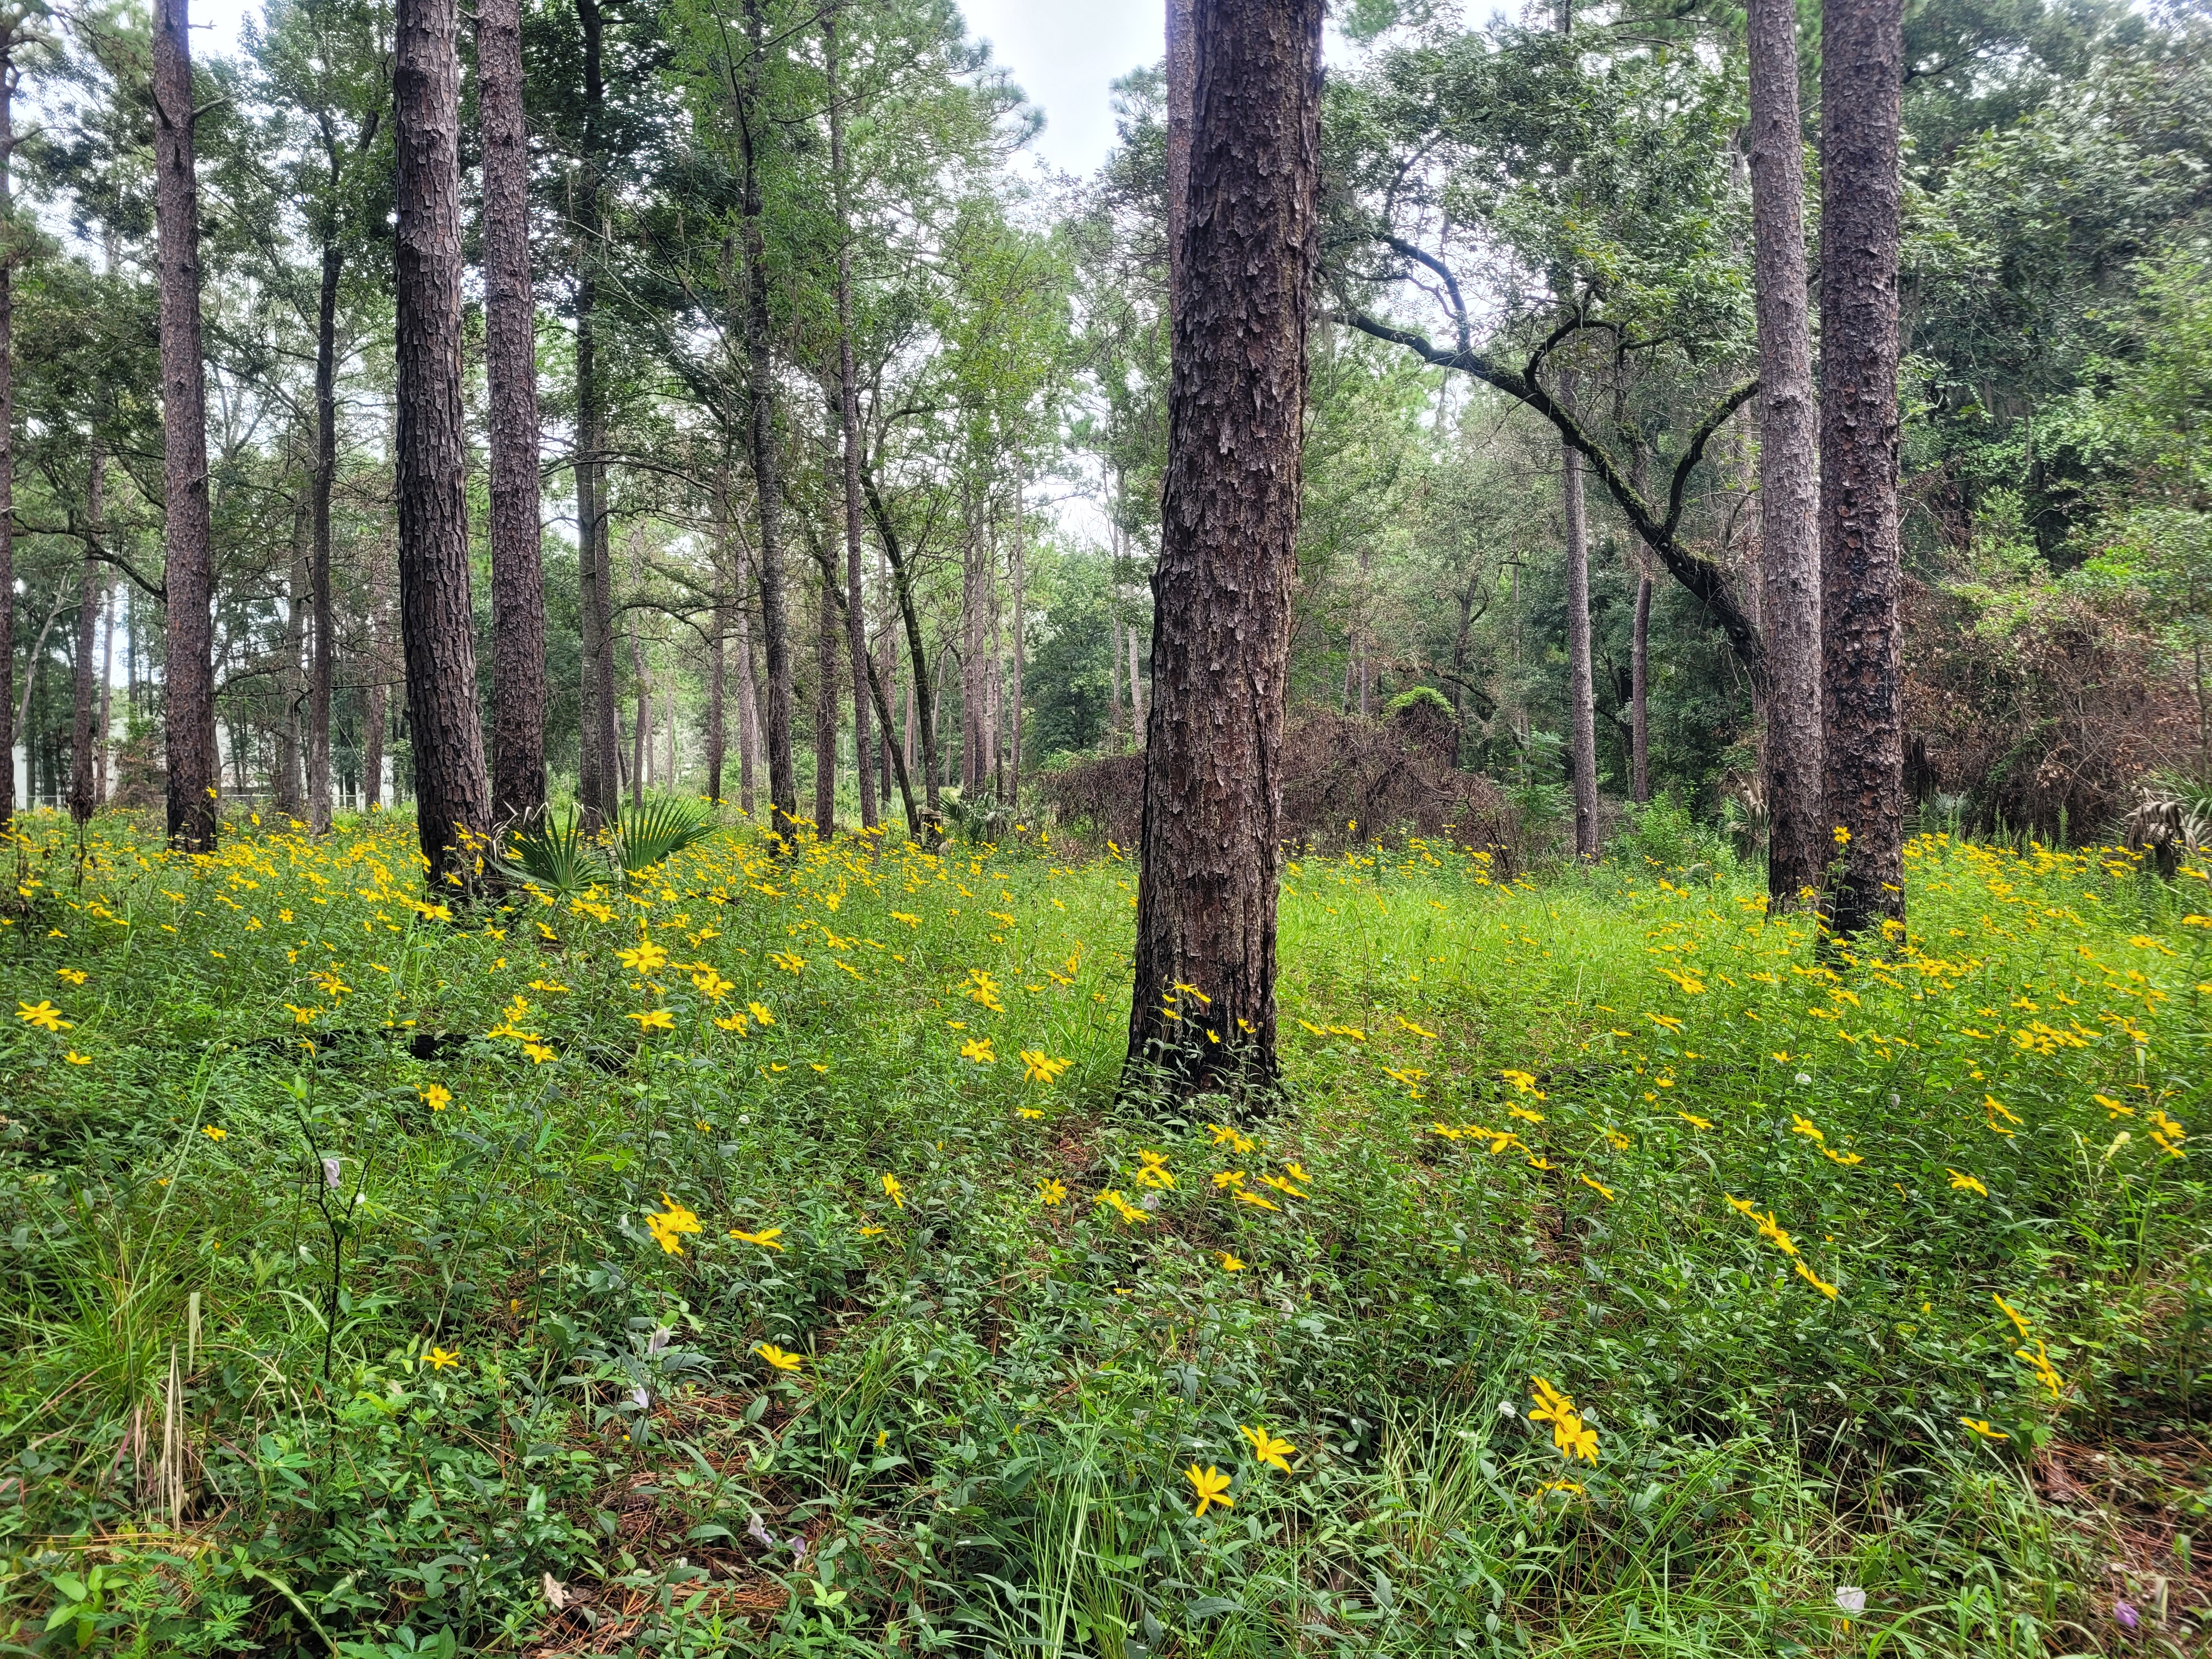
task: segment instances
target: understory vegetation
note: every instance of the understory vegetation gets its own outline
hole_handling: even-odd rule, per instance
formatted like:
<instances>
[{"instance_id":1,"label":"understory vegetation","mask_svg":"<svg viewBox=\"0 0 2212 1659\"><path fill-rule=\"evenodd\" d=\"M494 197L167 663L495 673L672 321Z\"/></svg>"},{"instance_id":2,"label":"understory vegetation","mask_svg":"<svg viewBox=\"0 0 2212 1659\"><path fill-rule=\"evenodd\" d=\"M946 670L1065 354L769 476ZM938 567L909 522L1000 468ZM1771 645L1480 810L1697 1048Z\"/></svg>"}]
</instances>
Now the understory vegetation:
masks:
<instances>
[{"instance_id":1,"label":"understory vegetation","mask_svg":"<svg viewBox=\"0 0 2212 1659\"><path fill-rule=\"evenodd\" d=\"M1000 844L769 846L742 825L605 885L455 914L423 899L411 823L376 816L322 840L239 822L212 857L177 856L131 819L32 817L0 957L3 1487L0 1638L9 1652L1279 1654L2197 1652L2212 1581L2192 1547L2212 1486L2202 1433L2212 1353L2203 1170L2212 901L2199 868L2162 881L2132 854L1917 839L1907 854L1911 928L1862 951L1817 950L1807 919L1766 915L1763 879L1662 806L1648 810L1596 867L1512 877L1446 833L1292 860L1283 877L1284 1104L1245 1118L1120 1096L1134 875L1117 856L1025 823ZM1170 992L1191 1041L1208 1041L1204 987Z\"/></svg>"}]
</instances>

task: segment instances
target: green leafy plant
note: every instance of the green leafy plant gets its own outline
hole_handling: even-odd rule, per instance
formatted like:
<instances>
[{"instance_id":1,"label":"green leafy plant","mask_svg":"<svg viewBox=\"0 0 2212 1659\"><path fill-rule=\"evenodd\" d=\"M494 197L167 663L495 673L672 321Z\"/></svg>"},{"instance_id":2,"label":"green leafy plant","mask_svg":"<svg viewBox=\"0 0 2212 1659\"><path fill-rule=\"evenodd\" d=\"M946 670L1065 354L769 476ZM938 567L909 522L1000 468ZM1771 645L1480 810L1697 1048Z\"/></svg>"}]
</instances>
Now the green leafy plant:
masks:
<instances>
[{"instance_id":1,"label":"green leafy plant","mask_svg":"<svg viewBox=\"0 0 2212 1659\"><path fill-rule=\"evenodd\" d=\"M602 849L582 830L580 814L572 811L557 817L548 815L508 834L505 855L495 854L489 860L499 872L514 883L531 884L567 896L607 884L613 879L613 867Z\"/></svg>"},{"instance_id":2,"label":"green leafy plant","mask_svg":"<svg viewBox=\"0 0 2212 1659\"><path fill-rule=\"evenodd\" d=\"M615 860L628 877L635 879L651 867L708 839L719 827L711 807L702 800L691 797L665 796L624 806L619 814L611 847Z\"/></svg>"}]
</instances>

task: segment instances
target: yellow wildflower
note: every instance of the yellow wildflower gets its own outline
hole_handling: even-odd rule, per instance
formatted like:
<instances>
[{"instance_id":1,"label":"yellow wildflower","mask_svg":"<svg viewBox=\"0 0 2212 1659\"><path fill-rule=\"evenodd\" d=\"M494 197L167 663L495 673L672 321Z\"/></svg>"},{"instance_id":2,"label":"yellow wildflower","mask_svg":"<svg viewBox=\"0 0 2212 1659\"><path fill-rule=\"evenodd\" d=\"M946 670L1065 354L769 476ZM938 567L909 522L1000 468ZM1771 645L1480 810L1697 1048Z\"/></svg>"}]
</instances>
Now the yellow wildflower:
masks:
<instances>
[{"instance_id":1,"label":"yellow wildflower","mask_svg":"<svg viewBox=\"0 0 2212 1659\"><path fill-rule=\"evenodd\" d=\"M1240 1432L1251 1446L1255 1460L1264 1465L1271 1465L1286 1474L1293 1473L1286 1457L1297 1449L1293 1443L1273 1436L1263 1426L1240 1426Z\"/></svg>"},{"instance_id":2,"label":"yellow wildflower","mask_svg":"<svg viewBox=\"0 0 2212 1659\"><path fill-rule=\"evenodd\" d=\"M1195 1489L1197 1495L1195 1516L1202 1517L1209 1505L1218 1505L1225 1509L1233 1508L1234 1500L1224 1495L1231 1483L1231 1477L1221 1474L1216 1467L1209 1466L1202 1472L1194 1462L1185 1472L1185 1476Z\"/></svg>"},{"instance_id":3,"label":"yellow wildflower","mask_svg":"<svg viewBox=\"0 0 2212 1659\"><path fill-rule=\"evenodd\" d=\"M644 1218L649 1231L667 1254L684 1255L679 1239L681 1235L700 1233L702 1230L697 1216L670 1195L664 1193L665 1212L649 1213Z\"/></svg>"}]
</instances>

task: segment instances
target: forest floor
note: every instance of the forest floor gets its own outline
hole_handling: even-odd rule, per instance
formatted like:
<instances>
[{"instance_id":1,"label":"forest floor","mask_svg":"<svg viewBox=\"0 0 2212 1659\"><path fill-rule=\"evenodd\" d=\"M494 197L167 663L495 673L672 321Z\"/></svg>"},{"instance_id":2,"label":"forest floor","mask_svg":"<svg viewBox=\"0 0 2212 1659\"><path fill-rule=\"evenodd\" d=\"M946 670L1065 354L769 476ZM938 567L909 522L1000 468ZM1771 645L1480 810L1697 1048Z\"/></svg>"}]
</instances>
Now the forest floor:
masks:
<instances>
[{"instance_id":1,"label":"forest floor","mask_svg":"<svg viewBox=\"0 0 2212 1659\"><path fill-rule=\"evenodd\" d=\"M780 860L741 830L678 856L635 887L452 916L423 903L410 822L349 823L324 842L240 823L211 859L164 858L144 825L98 819L82 864L67 821L36 815L1 951L0 1651L317 1654L884 1652L1024 1655L2197 1653L2212 1618L2212 1569L2191 1547L2212 1498L2212 1234L2198 1128L2212 1105L2212 899L2201 872L2160 883L2129 855L1916 841L1908 856L1911 932L1822 959L1802 919L1770 919L1754 872L1647 838L1592 870L1504 881L1483 857L1419 842L1291 864L1282 907L1284 1104L1264 1116L1117 1104L1135 872L1029 827L1001 848L807 847ZM1172 994L1196 1041L1205 1000Z\"/></svg>"}]
</instances>

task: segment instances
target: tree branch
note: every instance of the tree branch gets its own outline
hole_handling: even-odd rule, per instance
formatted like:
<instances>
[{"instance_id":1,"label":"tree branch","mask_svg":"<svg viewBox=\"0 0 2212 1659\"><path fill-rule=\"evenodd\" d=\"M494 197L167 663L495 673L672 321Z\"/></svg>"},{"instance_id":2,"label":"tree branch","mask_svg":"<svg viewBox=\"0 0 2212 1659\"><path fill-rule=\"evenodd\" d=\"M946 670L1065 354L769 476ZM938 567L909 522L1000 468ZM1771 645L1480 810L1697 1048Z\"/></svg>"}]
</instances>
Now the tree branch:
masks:
<instances>
[{"instance_id":1,"label":"tree branch","mask_svg":"<svg viewBox=\"0 0 2212 1659\"><path fill-rule=\"evenodd\" d=\"M1460 371L1515 398L1553 424L1564 441L1583 456L1644 542L1657 553L1674 578L1710 611L1755 684L1765 684L1764 643L1752 619L1730 591L1727 570L1715 561L1680 544L1677 538L1688 480L1712 436L1759 389L1755 380L1734 389L1710 411L1674 471L1663 520L1623 473L1611 454L1540 384L1475 350L1438 348L1424 335L1350 309L1336 313L1336 320L1369 336L1407 349L1433 366Z\"/></svg>"}]
</instances>

